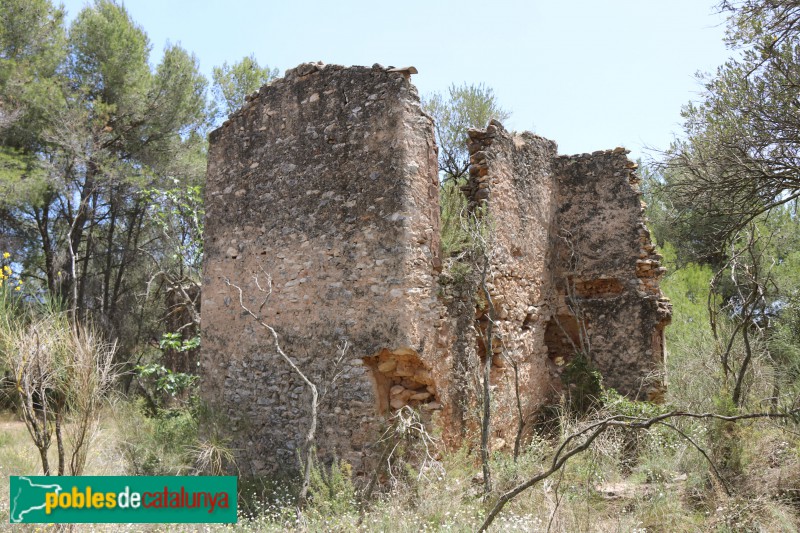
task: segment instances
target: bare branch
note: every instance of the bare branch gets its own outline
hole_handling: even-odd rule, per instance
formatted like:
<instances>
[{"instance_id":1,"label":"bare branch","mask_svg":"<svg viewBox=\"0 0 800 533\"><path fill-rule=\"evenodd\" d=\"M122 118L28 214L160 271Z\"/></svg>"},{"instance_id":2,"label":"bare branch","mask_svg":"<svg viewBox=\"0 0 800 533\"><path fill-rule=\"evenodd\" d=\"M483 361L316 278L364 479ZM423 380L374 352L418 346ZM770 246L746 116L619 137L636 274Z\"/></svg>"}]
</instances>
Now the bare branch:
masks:
<instances>
[{"instance_id":1,"label":"bare branch","mask_svg":"<svg viewBox=\"0 0 800 533\"><path fill-rule=\"evenodd\" d=\"M683 411L673 411L649 418L621 415L616 415L591 423L586 427L568 436L558 448L552 458L550 467L544 470L500 496L479 528L480 532L486 531L505 506L518 495L557 472L573 457L588 449L596 438L610 428L615 427L631 430L647 429L658 424L674 429L691 443L697 447L696 443L681 431L664 421L675 418L713 419L731 422L756 419L788 419L797 421L800 416L800 409L795 409L784 413L753 413L731 416L720 415L715 413L695 413ZM716 475L720 474L715 466L711 463ZM703 452L704 456L710 461L707 454ZM727 484L723 485L728 489ZM574 443L582 439L579 443Z\"/></svg>"},{"instance_id":2,"label":"bare branch","mask_svg":"<svg viewBox=\"0 0 800 533\"><path fill-rule=\"evenodd\" d=\"M317 424L317 413L319 401L319 394L316 386L285 352L281 347L279 337L275 329L244 304L243 297L243 292L240 286L234 284L226 277L224 282L238 291L240 307L269 332L272 337L275 348L280 357L285 361L307 386L311 392L312 398L310 409L311 421L306 436L305 444L306 454L303 485L299 497L301 503L306 501L310 484L312 461L314 450L314 442ZM258 277L254 275L253 278L259 291L266 294L265 298L259 309L263 308L272 292L271 278L268 277L267 290L259 286Z\"/></svg>"}]
</instances>

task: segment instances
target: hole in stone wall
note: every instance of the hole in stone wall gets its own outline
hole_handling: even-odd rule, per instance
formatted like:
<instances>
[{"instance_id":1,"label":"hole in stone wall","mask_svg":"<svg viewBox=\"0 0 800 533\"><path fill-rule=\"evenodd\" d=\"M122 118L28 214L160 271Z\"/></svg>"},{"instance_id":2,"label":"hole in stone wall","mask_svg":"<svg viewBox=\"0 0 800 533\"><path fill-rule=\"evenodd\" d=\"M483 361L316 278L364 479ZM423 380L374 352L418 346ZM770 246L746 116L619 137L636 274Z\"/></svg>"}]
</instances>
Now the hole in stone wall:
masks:
<instances>
[{"instance_id":1,"label":"hole in stone wall","mask_svg":"<svg viewBox=\"0 0 800 533\"><path fill-rule=\"evenodd\" d=\"M602 393L602 381L591 361L590 354L584 353L585 348L580 341L581 325L575 316L562 312L549 319L545 332L545 344L548 350L548 356L554 365L562 386L562 398L566 401L569 408L580 413L585 413L596 404Z\"/></svg>"},{"instance_id":2,"label":"hole in stone wall","mask_svg":"<svg viewBox=\"0 0 800 533\"><path fill-rule=\"evenodd\" d=\"M407 405L413 408L419 407L425 411L434 411L443 408L439 402L434 381L429 370L424 365L415 351L406 347L392 351L384 348L375 356L363 358L370 371L373 381L374 392L376 401L376 409L379 414L385 414L399 409Z\"/></svg>"},{"instance_id":3,"label":"hole in stone wall","mask_svg":"<svg viewBox=\"0 0 800 533\"><path fill-rule=\"evenodd\" d=\"M576 347L580 347L579 326L575 317L571 315L563 314L551 317L546 326L544 340L546 346L548 350L548 356L553 363L560 367L564 365L572 359L576 351Z\"/></svg>"}]
</instances>

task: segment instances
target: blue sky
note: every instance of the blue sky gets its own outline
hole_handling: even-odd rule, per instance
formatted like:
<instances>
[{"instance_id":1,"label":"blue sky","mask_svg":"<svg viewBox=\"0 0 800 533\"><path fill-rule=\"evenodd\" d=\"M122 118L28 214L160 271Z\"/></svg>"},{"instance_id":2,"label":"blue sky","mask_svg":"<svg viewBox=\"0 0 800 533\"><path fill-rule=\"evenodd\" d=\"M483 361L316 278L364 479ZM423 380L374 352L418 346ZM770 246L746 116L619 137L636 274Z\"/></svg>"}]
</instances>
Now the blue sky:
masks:
<instances>
[{"instance_id":1,"label":"blue sky","mask_svg":"<svg viewBox=\"0 0 800 533\"><path fill-rule=\"evenodd\" d=\"M153 47L152 62L157 62L166 42L178 43L198 56L202 70L210 77L212 67L254 53L259 62L284 71L308 60L342 64L416 66L420 73L412 78L422 94L445 90L452 83L483 83L493 88L501 105L512 112L506 128L532 131L557 141L560 152L569 154L623 146L632 150L634 158L644 154L643 146L665 149L681 125L680 108L702 90L694 76L697 71L712 71L730 55L723 42L724 20L714 9L717 0L605 0L458 1L408 0L385 2L378 0L301 1L297 0L130 0L123 2L135 21L148 33ZM86 4L85 0L64 1L70 20Z\"/></svg>"}]
</instances>

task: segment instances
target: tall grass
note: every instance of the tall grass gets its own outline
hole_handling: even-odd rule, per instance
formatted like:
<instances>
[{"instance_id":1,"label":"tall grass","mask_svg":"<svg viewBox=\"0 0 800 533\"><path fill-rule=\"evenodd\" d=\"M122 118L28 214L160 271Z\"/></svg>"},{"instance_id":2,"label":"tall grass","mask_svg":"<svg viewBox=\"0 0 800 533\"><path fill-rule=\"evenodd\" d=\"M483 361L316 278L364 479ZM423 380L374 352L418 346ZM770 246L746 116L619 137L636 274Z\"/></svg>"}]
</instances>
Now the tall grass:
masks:
<instances>
[{"instance_id":1,"label":"tall grass","mask_svg":"<svg viewBox=\"0 0 800 533\"><path fill-rule=\"evenodd\" d=\"M88 452L97 426L100 409L116 377L115 366L113 362L116 346L114 342L106 342L98 331L91 326L75 322L55 305L25 303L0 289L0 364L10 375L11 387L5 387L7 394L11 394L34 444L39 451L43 473L81 475L85 468ZM48 451L54 440L57 447L57 469L51 472Z\"/></svg>"}]
</instances>

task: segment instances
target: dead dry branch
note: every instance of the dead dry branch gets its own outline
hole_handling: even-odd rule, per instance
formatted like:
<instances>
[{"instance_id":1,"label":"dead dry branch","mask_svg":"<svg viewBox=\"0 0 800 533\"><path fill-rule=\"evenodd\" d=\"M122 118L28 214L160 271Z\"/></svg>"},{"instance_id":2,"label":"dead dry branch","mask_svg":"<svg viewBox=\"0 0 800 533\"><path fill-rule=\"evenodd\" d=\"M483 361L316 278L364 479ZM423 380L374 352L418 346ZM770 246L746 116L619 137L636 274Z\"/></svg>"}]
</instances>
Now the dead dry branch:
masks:
<instances>
[{"instance_id":1,"label":"dead dry branch","mask_svg":"<svg viewBox=\"0 0 800 533\"><path fill-rule=\"evenodd\" d=\"M587 450L598 437L611 428L619 428L632 431L646 430L655 425L660 425L676 431L696 448L700 450L703 456L709 463L716 478L730 495L729 488L716 466L705 451L694 441L684 433L668 422L668 420L685 418L696 419L711 419L735 423L746 420L761 419L780 419L797 421L800 416L800 408L782 413L750 413L732 416L726 416L713 413L695 413L684 411L673 411L649 418L624 415L616 415L588 423L584 428L574 432L565 438L553 455L549 467L545 469L501 495L489 512L479 528L480 532L486 531L506 505L520 494L561 470L571 458Z\"/></svg>"}]
</instances>

